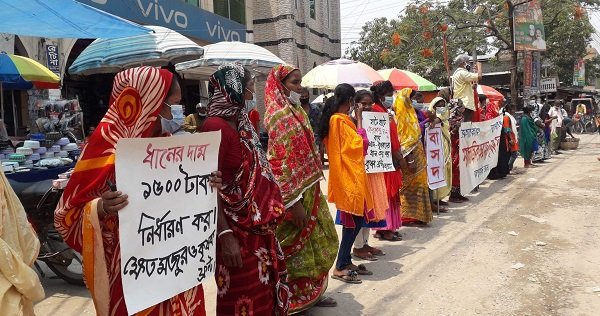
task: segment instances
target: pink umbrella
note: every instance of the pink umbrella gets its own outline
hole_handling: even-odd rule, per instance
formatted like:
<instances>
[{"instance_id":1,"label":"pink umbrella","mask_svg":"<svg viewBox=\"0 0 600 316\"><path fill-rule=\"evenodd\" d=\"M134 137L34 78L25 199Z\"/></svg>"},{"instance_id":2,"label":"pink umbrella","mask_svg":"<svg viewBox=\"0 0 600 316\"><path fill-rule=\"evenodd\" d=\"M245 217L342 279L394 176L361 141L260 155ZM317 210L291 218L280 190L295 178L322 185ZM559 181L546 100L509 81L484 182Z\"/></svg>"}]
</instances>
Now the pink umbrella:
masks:
<instances>
[{"instance_id":1,"label":"pink umbrella","mask_svg":"<svg viewBox=\"0 0 600 316\"><path fill-rule=\"evenodd\" d=\"M477 88L477 92L480 96L482 94L486 96L490 101L499 102L503 102L505 98L502 94L495 89L491 87L484 85L482 85L478 84Z\"/></svg>"}]
</instances>

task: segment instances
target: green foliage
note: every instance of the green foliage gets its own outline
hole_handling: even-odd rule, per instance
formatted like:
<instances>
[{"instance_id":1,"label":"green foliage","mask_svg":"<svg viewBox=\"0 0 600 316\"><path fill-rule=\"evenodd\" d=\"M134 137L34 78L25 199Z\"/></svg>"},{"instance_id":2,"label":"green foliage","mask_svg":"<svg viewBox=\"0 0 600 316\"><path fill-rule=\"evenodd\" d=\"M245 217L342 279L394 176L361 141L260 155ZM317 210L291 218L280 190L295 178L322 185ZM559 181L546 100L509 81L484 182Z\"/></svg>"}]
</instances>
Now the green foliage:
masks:
<instances>
[{"instance_id":1,"label":"green foliage","mask_svg":"<svg viewBox=\"0 0 600 316\"><path fill-rule=\"evenodd\" d=\"M509 6L522 4L528 0L449 0L445 6L432 1L412 0L396 19L388 20L384 18L374 20L363 26L359 41L345 52L352 59L363 61L376 69L396 67L418 73L439 85L447 84L442 45L443 33L440 26L447 25L448 54L450 61L459 53L470 53L475 49L479 55L504 50L512 51L513 47L509 19ZM587 46L594 31L587 15L577 16L576 9L579 4L589 8L596 8L600 4L600 0L541 0L548 50L541 56L552 64L549 72L557 74L564 83L571 82L573 74L573 65L576 59L585 56ZM396 32L402 39L398 46L393 45L392 37ZM423 51L430 48L432 56L424 56Z\"/></svg>"}]
</instances>

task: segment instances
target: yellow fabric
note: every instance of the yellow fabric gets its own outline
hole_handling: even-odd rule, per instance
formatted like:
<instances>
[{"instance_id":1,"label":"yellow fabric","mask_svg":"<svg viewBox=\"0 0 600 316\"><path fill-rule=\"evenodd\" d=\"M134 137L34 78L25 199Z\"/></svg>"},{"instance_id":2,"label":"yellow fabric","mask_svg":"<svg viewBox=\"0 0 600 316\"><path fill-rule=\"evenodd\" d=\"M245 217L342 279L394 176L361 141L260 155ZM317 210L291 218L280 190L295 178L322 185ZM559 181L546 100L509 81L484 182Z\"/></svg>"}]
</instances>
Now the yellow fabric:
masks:
<instances>
[{"instance_id":1,"label":"yellow fabric","mask_svg":"<svg viewBox=\"0 0 600 316\"><path fill-rule=\"evenodd\" d=\"M0 220L0 315L33 315L33 302L43 299L45 294L37 274L32 267L37 257L40 245L35 232L28 221L23 207L7 180L3 172L0 172L0 188L2 196L0 200L1 215Z\"/></svg>"},{"instance_id":2,"label":"yellow fabric","mask_svg":"<svg viewBox=\"0 0 600 316\"><path fill-rule=\"evenodd\" d=\"M107 265L104 255L104 248L97 207L99 199L94 199L86 204L84 208L82 232L83 244L88 246L83 248L82 252L84 273L87 286L93 299L97 316L105 316L109 314L110 294L110 290Z\"/></svg>"},{"instance_id":3,"label":"yellow fabric","mask_svg":"<svg viewBox=\"0 0 600 316\"><path fill-rule=\"evenodd\" d=\"M339 210L358 216L364 216L365 202L367 209L372 209L374 205L369 189L367 179L367 175L364 166L364 155L363 140L361 136L357 134L357 128L348 115L336 113L331 118L329 122L329 135L324 140L328 156L330 173L328 184L328 201L335 204Z\"/></svg>"},{"instance_id":4,"label":"yellow fabric","mask_svg":"<svg viewBox=\"0 0 600 316\"><path fill-rule=\"evenodd\" d=\"M412 93L412 89L408 88L405 88L400 91L395 100L394 105L395 119L396 117L398 135L400 140L401 150L403 156L405 157L412 152L418 143L420 143L421 132L417 115L412 105L410 98L410 94Z\"/></svg>"},{"instance_id":5,"label":"yellow fabric","mask_svg":"<svg viewBox=\"0 0 600 316\"><path fill-rule=\"evenodd\" d=\"M197 113L193 113L185 117L183 127L184 130L190 133L194 133L198 131L199 127L202 125L203 121L202 121Z\"/></svg>"},{"instance_id":6,"label":"yellow fabric","mask_svg":"<svg viewBox=\"0 0 600 316\"><path fill-rule=\"evenodd\" d=\"M580 104L577 105L576 109L576 113L579 114L583 115L586 114L586 107L585 105L580 103Z\"/></svg>"},{"instance_id":7,"label":"yellow fabric","mask_svg":"<svg viewBox=\"0 0 600 316\"><path fill-rule=\"evenodd\" d=\"M412 219L427 223L432 220L432 213L429 192L427 173L427 164L423 145L419 142L415 148L413 156L414 158L414 171L407 167L402 169L403 174L402 187L400 190L400 202L402 209L402 219Z\"/></svg>"},{"instance_id":8,"label":"yellow fabric","mask_svg":"<svg viewBox=\"0 0 600 316\"><path fill-rule=\"evenodd\" d=\"M442 108L444 109L443 113L436 113L437 117L441 120L442 124L441 131L442 129L443 142L444 158L445 174L445 178L447 186L438 189L434 191L434 201L440 200L446 197L451 193L452 181L452 169L451 146L451 138L449 120L450 113L449 112L449 108L447 103L444 99L440 97L435 97L432 101L429 106L428 110L431 112L436 112L434 105L440 101L444 101L444 105Z\"/></svg>"},{"instance_id":9,"label":"yellow fabric","mask_svg":"<svg viewBox=\"0 0 600 316\"><path fill-rule=\"evenodd\" d=\"M11 59L15 65L23 79L30 81L38 81L52 83L60 83L60 77L38 62L32 59L26 57L15 55L10 55Z\"/></svg>"},{"instance_id":10,"label":"yellow fabric","mask_svg":"<svg viewBox=\"0 0 600 316\"><path fill-rule=\"evenodd\" d=\"M474 96L473 83L478 81L478 73L472 73L463 68L458 68L452 76L453 91L455 99L461 99L466 109L470 110L475 111L475 103Z\"/></svg>"},{"instance_id":11,"label":"yellow fabric","mask_svg":"<svg viewBox=\"0 0 600 316\"><path fill-rule=\"evenodd\" d=\"M385 178L383 173L370 173L372 174L367 174L367 178L369 187L369 191L373 199L374 206L375 220L376 222L381 221L386 219L386 212L389 208L389 200L387 195L387 191L386 187Z\"/></svg>"},{"instance_id":12,"label":"yellow fabric","mask_svg":"<svg viewBox=\"0 0 600 316\"><path fill-rule=\"evenodd\" d=\"M107 165L113 165L115 162L115 154L110 154L112 155L83 160L79 160L75 167L75 172L85 171L93 169L103 168Z\"/></svg>"}]
</instances>

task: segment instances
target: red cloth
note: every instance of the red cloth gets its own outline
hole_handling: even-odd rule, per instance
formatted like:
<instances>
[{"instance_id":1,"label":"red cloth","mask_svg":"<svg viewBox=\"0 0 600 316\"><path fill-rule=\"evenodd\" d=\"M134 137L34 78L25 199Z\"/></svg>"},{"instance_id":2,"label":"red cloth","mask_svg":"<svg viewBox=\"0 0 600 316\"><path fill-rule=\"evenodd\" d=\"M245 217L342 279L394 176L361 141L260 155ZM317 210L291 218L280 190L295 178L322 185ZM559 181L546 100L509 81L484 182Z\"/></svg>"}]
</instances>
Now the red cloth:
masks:
<instances>
[{"instance_id":1,"label":"red cloth","mask_svg":"<svg viewBox=\"0 0 600 316\"><path fill-rule=\"evenodd\" d=\"M235 174L240 167L242 162L242 151L239 133L223 119L218 117L208 117L205 121L202 127L202 132L215 131L221 131L221 139L218 168L222 173L222 178L225 184L233 180Z\"/></svg>"},{"instance_id":2,"label":"red cloth","mask_svg":"<svg viewBox=\"0 0 600 316\"><path fill-rule=\"evenodd\" d=\"M255 109L252 109L248 114L250 120L252 125L257 133L259 133L260 129L259 128L260 116L259 112Z\"/></svg>"},{"instance_id":3,"label":"red cloth","mask_svg":"<svg viewBox=\"0 0 600 316\"><path fill-rule=\"evenodd\" d=\"M388 198L394 198L398 196L400 189L402 185L402 174L400 170L397 170L393 172L388 172L384 173ZM392 119L390 119L390 137L392 152L397 152L400 148L400 142L398 137L397 126L396 122ZM375 103L372 108L374 112L384 113L388 113L386 109L380 104Z\"/></svg>"}]
</instances>

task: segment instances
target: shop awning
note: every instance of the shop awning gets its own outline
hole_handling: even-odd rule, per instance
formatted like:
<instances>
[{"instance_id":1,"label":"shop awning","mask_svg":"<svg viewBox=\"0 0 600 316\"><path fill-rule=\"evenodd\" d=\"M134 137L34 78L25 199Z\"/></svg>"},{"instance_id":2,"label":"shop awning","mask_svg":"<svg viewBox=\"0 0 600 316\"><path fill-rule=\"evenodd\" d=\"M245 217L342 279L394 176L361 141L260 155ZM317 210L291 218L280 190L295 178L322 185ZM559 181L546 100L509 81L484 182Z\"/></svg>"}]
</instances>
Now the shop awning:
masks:
<instances>
[{"instance_id":1,"label":"shop awning","mask_svg":"<svg viewBox=\"0 0 600 316\"><path fill-rule=\"evenodd\" d=\"M117 38L143 34L152 31L137 24L73 0L54 0L50 1L42 0L0 0L0 32L19 35L52 38Z\"/></svg>"}]
</instances>

